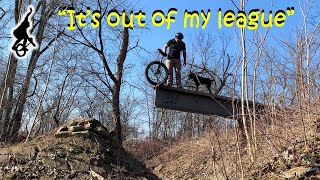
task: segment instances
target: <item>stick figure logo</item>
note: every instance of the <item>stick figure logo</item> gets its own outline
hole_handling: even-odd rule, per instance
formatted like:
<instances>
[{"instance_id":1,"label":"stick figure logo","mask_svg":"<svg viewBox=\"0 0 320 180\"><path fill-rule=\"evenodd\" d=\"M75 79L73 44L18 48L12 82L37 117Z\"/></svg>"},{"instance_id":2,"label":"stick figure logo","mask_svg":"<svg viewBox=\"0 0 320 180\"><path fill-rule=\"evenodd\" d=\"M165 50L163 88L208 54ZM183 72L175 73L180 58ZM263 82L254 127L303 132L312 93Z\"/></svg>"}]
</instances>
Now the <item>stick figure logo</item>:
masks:
<instances>
[{"instance_id":1,"label":"stick figure logo","mask_svg":"<svg viewBox=\"0 0 320 180\"><path fill-rule=\"evenodd\" d=\"M10 50L11 50L15 57L19 59L23 58L27 55L28 47L31 44L30 48L34 49L38 49L38 44L34 36L31 35L30 30L33 26L33 21L32 21L35 11L35 10L34 6L30 5L28 8L28 12L21 20L23 19L23 21L17 24L12 32L12 37L16 39Z\"/></svg>"}]
</instances>

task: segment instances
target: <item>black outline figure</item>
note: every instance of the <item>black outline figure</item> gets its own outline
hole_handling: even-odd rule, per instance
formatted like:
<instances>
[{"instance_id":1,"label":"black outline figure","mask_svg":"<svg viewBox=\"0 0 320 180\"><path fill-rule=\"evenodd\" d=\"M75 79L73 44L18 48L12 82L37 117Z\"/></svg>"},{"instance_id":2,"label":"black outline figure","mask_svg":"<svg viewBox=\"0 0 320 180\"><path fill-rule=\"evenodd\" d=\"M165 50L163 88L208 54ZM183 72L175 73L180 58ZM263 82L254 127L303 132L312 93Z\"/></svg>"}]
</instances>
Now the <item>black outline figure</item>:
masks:
<instances>
[{"instance_id":1,"label":"black outline figure","mask_svg":"<svg viewBox=\"0 0 320 180\"><path fill-rule=\"evenodd\" d=\"M30 11L26 16L24 20L13 32L13 34L17 40L16 41L12 47L12 51L13 49L15 51L17 56L22 57L26 54L26 51L28 51L27 46L30 44L27 44L27 40L28 41L35 47L36 47L36 45L33 41L33 37L29 37L28 31L27 30L30 26L29 17L32 12L32 8L30 8ZM22 51L22 54L19 53L17 52ZM23 43L22 44L20 43L23 39ZM21 46L23 47L20 47Z\"/></svg>"}]
</instances>

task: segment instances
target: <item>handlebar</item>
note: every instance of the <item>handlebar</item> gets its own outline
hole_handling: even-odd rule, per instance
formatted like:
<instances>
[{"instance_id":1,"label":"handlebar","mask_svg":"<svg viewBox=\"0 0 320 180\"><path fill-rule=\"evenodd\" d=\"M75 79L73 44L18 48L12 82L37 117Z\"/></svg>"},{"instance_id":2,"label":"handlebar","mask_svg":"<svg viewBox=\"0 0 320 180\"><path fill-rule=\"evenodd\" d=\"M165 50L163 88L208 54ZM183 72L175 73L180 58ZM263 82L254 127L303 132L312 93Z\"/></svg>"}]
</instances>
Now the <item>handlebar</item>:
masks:
<instances>
[{"instance_id":1,"label":"handlebar","mask_svg":"<svg viewBox=\"0 0 320 180\"><path fill-rule=\"evenodd\" d=\"M167 57L167 54L160 49L159 48L157 49L158 51L163 57Z\"/></svg>"}]
</instances>

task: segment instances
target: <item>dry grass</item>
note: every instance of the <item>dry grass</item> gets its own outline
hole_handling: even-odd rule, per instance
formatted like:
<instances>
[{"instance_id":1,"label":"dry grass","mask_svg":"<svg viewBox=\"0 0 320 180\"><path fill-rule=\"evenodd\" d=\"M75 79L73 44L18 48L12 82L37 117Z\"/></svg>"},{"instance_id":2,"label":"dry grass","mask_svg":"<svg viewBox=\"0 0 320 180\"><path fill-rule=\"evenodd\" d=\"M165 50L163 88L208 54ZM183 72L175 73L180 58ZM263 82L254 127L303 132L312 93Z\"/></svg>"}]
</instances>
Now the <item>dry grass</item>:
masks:
<instances>
[{"instance_id":1,"label":"dry grass","mask_svg":"<svg viewBox=\"0 0 320 180\"><path fill-rule=\"evenodd\" d=\"M278 159L280 155L287 147L291 146L296 142L303 140L303 131L301 117L297 114L280 112L265 115L257 121L257 145L254 152L254 162L250 162L250 158L246 155L246 146L240 141L237 142L237 134L236 129L232 128L227 131L213 127L204 137L198 138L191 138L175 144L170 147L164 148L159 152L155 153L153 158L146 161L147 166L153 168L156 174L164 179L241 179L243 171L243 179L251 179L253 174L258 175L264 171L267 164ZM310 142L312 138L313 119L305 116L304 119L306 126L307 136ZM286 168L286 164L278 163L276 166L280 171ZM138 150L142 155L145 148ZM261 179L265 178L270 179L270 177L264 176L260 176ZM153 143L152 148L157 148L157 145ZM239 152L237 149L239 144Z\"/></svg>"}]
</instances>

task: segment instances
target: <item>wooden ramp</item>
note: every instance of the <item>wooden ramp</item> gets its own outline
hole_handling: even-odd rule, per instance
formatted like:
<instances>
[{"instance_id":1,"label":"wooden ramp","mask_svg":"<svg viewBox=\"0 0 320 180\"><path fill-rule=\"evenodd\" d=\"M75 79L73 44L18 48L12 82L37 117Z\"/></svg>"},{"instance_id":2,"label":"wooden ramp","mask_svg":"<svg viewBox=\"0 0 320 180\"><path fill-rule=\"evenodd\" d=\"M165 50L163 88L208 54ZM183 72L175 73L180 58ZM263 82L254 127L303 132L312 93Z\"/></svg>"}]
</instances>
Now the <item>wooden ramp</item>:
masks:
<instances>
[{"instance_id":1,"label":"wooden ramp","mask_svg":"<svg viewBox=\"0 0 320 180\"><path fill-rule=\"evenodd\" d=\"M208 115L215 115L227 118L233 117L233 114L237 115L241 115L241 101L238 99L233 99L228 97L208 94L208 93L194 91L172 87L160 86L155 87L156 91L155 107L186 112L196 113ZM263 105L258 103L256 105L257 110L261 110L263 107ZM252 101L249 102L250 107L252 107Z\"/></svg>"}]
</instances>

